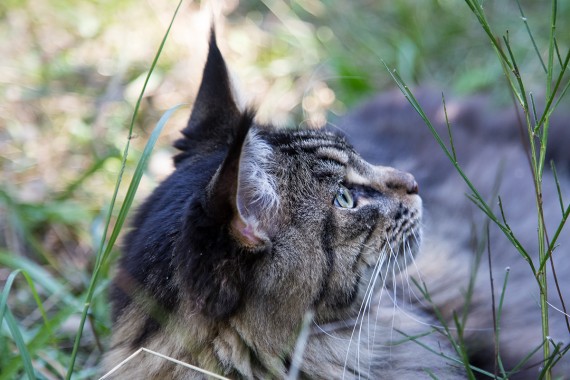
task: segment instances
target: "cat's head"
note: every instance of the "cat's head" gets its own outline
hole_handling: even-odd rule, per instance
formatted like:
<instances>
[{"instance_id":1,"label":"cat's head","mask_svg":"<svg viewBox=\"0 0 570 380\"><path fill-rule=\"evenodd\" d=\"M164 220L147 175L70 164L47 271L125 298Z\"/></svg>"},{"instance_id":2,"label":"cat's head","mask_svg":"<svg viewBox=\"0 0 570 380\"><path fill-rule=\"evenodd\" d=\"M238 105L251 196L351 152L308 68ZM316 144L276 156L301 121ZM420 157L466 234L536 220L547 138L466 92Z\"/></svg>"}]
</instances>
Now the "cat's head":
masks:
<instances>
[{"instance_id":1,"label":"cat's head","mask_svg":"<svg viewBox=\"0 0 570 380\"><path fill-rule=\"evenodd\" d=\"M184 228L177 241L176 268L201 312L215 320L246 313L253 323L264 317L255 314L280 309L280 318L296 319L308 310L315 310L317 319L324 321L342 317L358 306L375 267L375 276L385 277L396 268L401 268L417 250L420 232L421 204L417 184L411 175L389 167L375 166L363 160L341 136L322 130L277 129L270 125L257 125L252 111L239 109L234 99L226 66L212 33L208 57L201 84L188 125L183 131L184 137L174 144L182 151L175 159L177 169L205 179L201 186L203 194L192 199L185 215ZM204 176L204 160L213 164L210 174Z\"/></svg>"}]
</instances>

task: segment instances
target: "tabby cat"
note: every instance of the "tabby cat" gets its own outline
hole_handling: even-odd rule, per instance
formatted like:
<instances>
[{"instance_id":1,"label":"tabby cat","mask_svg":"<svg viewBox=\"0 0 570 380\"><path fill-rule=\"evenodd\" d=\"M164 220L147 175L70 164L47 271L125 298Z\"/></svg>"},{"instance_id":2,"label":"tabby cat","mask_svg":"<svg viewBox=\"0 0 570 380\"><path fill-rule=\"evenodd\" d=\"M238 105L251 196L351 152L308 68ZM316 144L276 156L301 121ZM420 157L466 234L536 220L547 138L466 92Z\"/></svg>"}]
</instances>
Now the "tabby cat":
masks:
<instances>
[{"instance_id":1,"label":"tabby cat","mask_svg":"<svg viewBox=\"0 0 570 380\"><path fill-rule=\"evenodd\" d=\"M422 206L417 183L411 174L385 166L374 166L363 159L343 137L323 130L282 130L255 122L252 109L241 110L236 104L225 64L212 33L202 81L189 122L176 146L181 152L174 158L176 169L140 207L125 241L124 253L111 291L114 324L112 342L103 367L115 379L196 379L209 378L199 370L144 352L115 367L141 347L228 378L289 378L448 379L466 378L466 370L434 314L434 304L451 325L454 310L461 309L461 288L470 274L464 236L449 236L445 226L433 233L444 238L439 246L428 240L426 250L415 258L421 243ZM484 342L493 342L492 325L485 316L483 323L470 325L466 335L482 365L488 365L492 348L472 338L468 331L486 331ZM346 126L347 135L376 160L379 148L367 149L366 131ZM433 303L423 300L415 283L425 283L433 294ZM491 315L489 303L474 296L474 304ZM439 175L444 183L448 176L436 173L426 188L435 190ZM379 144L390 152L398 148L389 139ZM485 296L491 293L483 280L479 282ZM518 348L532 348L535 338ZM365 119L376 113L358 112ZM347 118L347 123L364 121ZM441 212L456 209L451 205Z\"/></svg>"}]
</instances>

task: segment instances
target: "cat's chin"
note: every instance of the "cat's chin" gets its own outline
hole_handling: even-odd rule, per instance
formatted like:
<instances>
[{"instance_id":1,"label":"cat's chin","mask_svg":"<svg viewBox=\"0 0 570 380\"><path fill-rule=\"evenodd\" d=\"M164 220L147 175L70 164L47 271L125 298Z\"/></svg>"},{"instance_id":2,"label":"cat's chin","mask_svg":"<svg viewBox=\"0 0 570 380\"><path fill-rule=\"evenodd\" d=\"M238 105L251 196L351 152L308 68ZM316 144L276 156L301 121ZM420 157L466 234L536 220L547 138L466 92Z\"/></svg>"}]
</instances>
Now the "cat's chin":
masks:
<instances>
[{"instance_id":1,"label":"cat's chin","mask_svg":"<svg viewBox=\"0 0 570 380\"><path fill-rule=\"evenodd\" d=\"M381 271L383 277L388 277L392 273L396 274L403 270L414 261L416 256L420 249L422 232L420 220L418 217L408 223L393 239L383 240L380 247L373 248L362 254L362 262L364 267L364 271Z\"/></svg>"},{"instance_id":2,"label":"cat's chin","mask_svg":"<svg viewBox=\"0 0 570 380\"><path fill-rule=\"evenodd\" d=\"M397 246L393 248L393 253L397 259L400 269L402 269L413 261L419 251L421 243L421 230L419 221L416 221L414 224L407 228L402 232L402 238Z\"/></svg>"}]
</instances>

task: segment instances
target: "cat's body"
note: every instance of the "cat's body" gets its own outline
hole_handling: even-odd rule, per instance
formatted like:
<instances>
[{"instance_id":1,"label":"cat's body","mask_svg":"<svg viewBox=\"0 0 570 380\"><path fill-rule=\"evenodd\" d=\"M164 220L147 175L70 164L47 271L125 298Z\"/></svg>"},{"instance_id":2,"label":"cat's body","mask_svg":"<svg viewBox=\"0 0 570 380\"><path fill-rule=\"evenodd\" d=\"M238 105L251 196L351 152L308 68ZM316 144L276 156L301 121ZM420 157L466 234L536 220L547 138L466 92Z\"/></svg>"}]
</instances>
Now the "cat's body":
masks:
<instances>
[{"instance_id":1,"label":"cat's body","mask_svg":"<svg viewBox=\"0 0 570 380\"><path fill-rule=\"evenodd\" d=\"M437 249L428 234L425 256L420 254L416 265L411 263L419 245L422 204L414 178L408 173L364 161L342 137L323 131L275 131L273 127L254 124L251 112L238 109L232 95L225 65L212 37L202 84L183 138L175 144L182 152L175 158L176 168L139 210L125 244L125 248L112 293L115 320L112 344L104 364L107 371L141 347L231 378L282 378L297 371L301 378L427 379L432 375L442 379L464 378L465 371L446 337L431 326L440 326L431 308L415 299L419 293L407 276L419 269L435 301L444 305L447 318L459 297L447 288L459 290L469 271L468 245L465 240L471 225L462 219L460 232L448 239L445 225L427 233L445 239ZM206 377L202 373L144 352L113 372L112 378L160 378L197 379ZM389 155L382 160L362 142L365 133L347 125L346 133L379 164L398 157L396 144L385 148ZM447 172L426 182L428 202L442 201L435 189L452 176ZM465 202L454 196L447 210L455 210L453 202ZM459 246L461 259L451 258ZM485 334L493 330L485 318ZM437 210L428 219L438 221Z\"/></svg>"}]
</instances>

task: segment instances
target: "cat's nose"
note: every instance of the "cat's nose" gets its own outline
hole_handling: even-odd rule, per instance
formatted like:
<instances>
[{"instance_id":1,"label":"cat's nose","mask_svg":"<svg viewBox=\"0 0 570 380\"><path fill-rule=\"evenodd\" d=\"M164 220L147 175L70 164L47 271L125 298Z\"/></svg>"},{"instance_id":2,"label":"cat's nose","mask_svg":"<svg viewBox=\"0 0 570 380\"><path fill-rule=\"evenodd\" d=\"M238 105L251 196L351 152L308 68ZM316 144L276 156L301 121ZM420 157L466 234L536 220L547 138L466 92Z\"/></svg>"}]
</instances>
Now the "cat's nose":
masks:
<instances>
[{"instance_id":1,"label":"cat's nose","mask_svg":"<svg viewBox=\"0 0 570 380\"><path fill-rule=\"evenodd\" d=\"M415 181L414 177L410 175L412 177L410 182L409 180L405 186L406 192L408 194L419 194L419 186L417 182Z\"/></svg>"},{"instance_id":2,"label":"cat's nose","mask_svg":"<svg viewBox=\"0 0 570 380\"><path fill-rule=\"evenodd\" d=\"M378 179L384 186L393 191L404 193L410 195L419 193L419 187L414 177L409 173L395 169L390 167L376 166L375 170Z\"/></svg>"}]
</instances>

